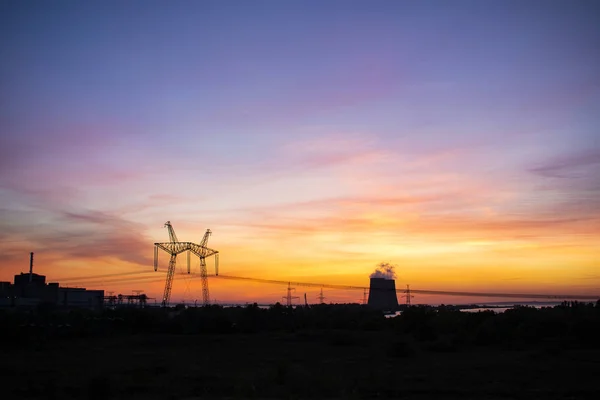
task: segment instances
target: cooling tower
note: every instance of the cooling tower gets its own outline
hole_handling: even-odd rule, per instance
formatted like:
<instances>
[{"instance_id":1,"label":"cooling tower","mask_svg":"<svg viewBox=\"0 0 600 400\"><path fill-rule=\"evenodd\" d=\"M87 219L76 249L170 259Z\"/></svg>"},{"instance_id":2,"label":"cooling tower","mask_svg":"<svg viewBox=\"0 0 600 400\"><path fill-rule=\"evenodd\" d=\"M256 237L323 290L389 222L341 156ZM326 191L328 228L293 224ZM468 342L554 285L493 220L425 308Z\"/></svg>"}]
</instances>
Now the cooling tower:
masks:
<instances>
[{"instance_id":1,"label":"cooling tower","mask_svg":"<svg viewBox=\"0 0 600 400\"><path fill-rule=\"evenodd\" d=\"M380 278L370 278L370 287L368 301L368 305L373 308L386 311L390 310L394 310L398 308L398 303L395 285L395 280Z\"/></svg>"}]
</instances>

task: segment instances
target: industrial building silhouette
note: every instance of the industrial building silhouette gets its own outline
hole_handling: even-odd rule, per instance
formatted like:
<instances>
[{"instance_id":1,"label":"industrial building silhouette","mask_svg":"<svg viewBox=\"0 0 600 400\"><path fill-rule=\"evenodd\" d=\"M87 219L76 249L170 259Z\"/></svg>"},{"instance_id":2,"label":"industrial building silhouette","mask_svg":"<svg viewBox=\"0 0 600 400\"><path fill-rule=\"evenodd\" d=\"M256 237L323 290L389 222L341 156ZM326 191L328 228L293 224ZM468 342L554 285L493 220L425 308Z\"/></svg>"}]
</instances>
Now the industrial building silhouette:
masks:
<instances>
[{"instance_id":1,"label":"industrial building silhouette","mask_svg":"<svg viewBox=\"0 0 600 400\"><path fill-rule=\"evenodd\" d=\"M382 278L370 278L370 286L368 300L368 305L372 308L385 311L398 309L398 303L395 285L395 280Z\"/></svg>"},{"instance_id":2,"label":"industrial building silhouette","mask_svg":"<svg viewBox=\"0 0 600 400\"><path fill-rule=\"evenodd\" d=\"M30 255L30 268L29 273L21 273L14 276L14 282L0 282L0 307L19 307L24 308L31 307L35 307L41 304L50 304L70 308L83 308L98 309L103 307L104 299L104 290L88 290L84 288L72 288L60 287L58 283L46 283L46 276L33 273L33 252Z\"/></svg>"}]
</instances>

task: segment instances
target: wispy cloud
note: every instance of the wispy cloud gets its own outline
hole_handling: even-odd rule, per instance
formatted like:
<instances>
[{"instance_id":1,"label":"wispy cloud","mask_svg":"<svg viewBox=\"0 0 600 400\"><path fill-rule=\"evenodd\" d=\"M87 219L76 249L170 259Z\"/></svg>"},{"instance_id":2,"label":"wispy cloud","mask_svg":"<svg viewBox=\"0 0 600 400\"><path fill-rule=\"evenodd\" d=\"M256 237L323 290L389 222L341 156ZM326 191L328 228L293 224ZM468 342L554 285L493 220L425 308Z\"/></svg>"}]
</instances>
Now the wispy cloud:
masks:
<instances>
[{"instance_id":1,"label":"wispy cloud","mask_svg":"<svg viewBox=\"0 0 600 400\"><path fill-rule=\"evenodd\" d=\"M572 239L573 235L593 237L600 234L600 215L551 215L543 209L538 209L537 213L525 215L510 213L488 213L483 210L476 212L471 208L467 213L461 207L462 197L469 194L445 193L430 196L398 197L370 197L340 198L277 206L267 209L249 210L254 217L249 216L238 220L237 225L257 229L273 237L292 238L296 235L314 235L327 234L360 235L385 234L390 241L393 236L409 235L427 240L434 238L459 241L466 239L517 240L543 240L553 237L560 237ZM305 209L312 210L311 214L302 213ZM599 221L597 225L591 221Z\"/></svg>"},{"instance_id":2,"label":"wispy cloud","mask_svg":"<svg viewBox=\"0 0 600 400\"><path fill-rule=\"evenodd\" d=\"M100 258L110 256L121 260L138 264L151 265L150 250L152 241L144 235L145 227L139 223L135 223L114 215L97 211L84 211L79 213L65 212L60 217L66 224L75 226L79 233L77 239L70 243L63 244L59 250L78 258Z\"/></svg>"},{"instance_id":3,"label":"wispy cloud","mask_svg":"<svg viewBox=\"0 0 600 400\"><path fill-rule=\"evenodd\" d=\"M429 236L449 235L458 238L462 236L483 237L502 237L509 238L515 235L537 234L544 237L578 233L591 235L600 233L600 229L589 224L589 220L561 218L551 219L509 219L459 216L455 217L433 216L422 216L416 215L412 218L400 218L384 214L377 218L367 215L361 217L348 214L348 216L333 216L324 218L304 219L280 219L281 222L263 223L258 222L250 225L252 227L289 233L334 232L372 233L383 229L413 234Z\"/></svg>"},{"instance_id":4,"label":"wispy cloud","mask_svg":"<svg viewBox=\"0 0 600 400\"><path fill-rule=\"evenodd\" d=\"M590 149L575 154L571 154L557 157L547 161L538 166L531 168L531 172L544 177L557 178L579 178L594 173L596 178L600 169L600 149Z\"/></svg>"},{"instance_id":5,"label":"wispy cloud","mask_svg":"<svg viewBox=\"0 0 600 400\"><path fill-rule=\"evenodd\" d=\"M105 212L87 210L76 212L66 211L51 213L52 217L50 220L46 211L45 223L27 225L21 221L17 227L10 232L10 236L4 234L2 238L9 240L4 245L0 261L7 262L21 256L25 249L33 249L46 253L48 258L56 260L77 260L81 262L111 258L134 264L151 266L152 242L145 234L145 226Z\"/></svg>"}]
</instances>

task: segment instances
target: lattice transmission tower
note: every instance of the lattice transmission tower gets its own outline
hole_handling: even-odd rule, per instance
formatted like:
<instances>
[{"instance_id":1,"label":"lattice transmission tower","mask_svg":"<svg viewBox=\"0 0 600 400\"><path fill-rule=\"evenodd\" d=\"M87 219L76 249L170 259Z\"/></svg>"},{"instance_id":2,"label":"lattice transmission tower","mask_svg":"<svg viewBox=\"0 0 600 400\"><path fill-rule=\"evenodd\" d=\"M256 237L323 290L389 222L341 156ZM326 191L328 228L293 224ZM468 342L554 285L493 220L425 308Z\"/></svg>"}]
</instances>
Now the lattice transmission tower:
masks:
<instances>
[{"instance_id":1,"label":"lattice transmission tower","mask_svg":"<svg viewBox=\"0 0 600 400\"><path fill-rule=\"evenodd\" d=\"M410 287L407 283L406 288L405 295L401 296L405 298L406 298L406 305L409 306L411 305L411 298L415 298L413 297L415 296L411 295Z\"/></svg>"},{"instance_id":2,"label":"lattice transmission tower","mask_svg":"<svg viewBox=\"0 0 600 400\"><path fill-rule=\"evenodd\" d=\"M320 293L317 297L319 301L320 304L324 304L324 301L326 298L323 293L323 288L321 288Z\"/></svg>"},{"instance_id":3,"label":"lattice transmission tower","mask_svg":"<svg viewBox=\"0 0 600 400\"><path fill-rule=\"evenodd\" d=\"M291 287L291 283L288 282L287 295L282 298L285 300L286 300L286 304L289 308L290 307L293 305L292 302L293 299L297 299L300 297L296 296L291 295L295 292L295 288L293 288Z\"/></svg>"},{"instance_id":4,"label":"lattice transmission tower","mask_svg":"<svg viewBox=\"0 0 600 400\"><path fill-rule=\"evenodd\" d=\"M167 221L164 226L168 228L170 242L164 242L154 243L154 270L157 271L158 267L158 257L159 249L161 249L169 254L170 258L162 302L163 307L168 306L171 294L172 285L175 272L177 255L187 251L187 271L189 275L191 271L190 264L191 253L198 256L200 260L200 271L202 287L202 299L204 305L208 305L210 301L208 283L208 276L205 258L215 255L215 274L218 275L218 251L207 247L208 238L211 234L210 228L207 230L200 244L189 242L179 242L170 221Z\"/></svg>"},{"instance_id":5,"label":"lattice transmission tower","mask_svg":"<svg viewBox=\"0 0 600 400\"><path fill-rule=\"evenodd\" d=\"M363 289L363 294L362 303L363 305L367 305L368 303L368 292L366 288Z\"/></svg>"}]
</instances>

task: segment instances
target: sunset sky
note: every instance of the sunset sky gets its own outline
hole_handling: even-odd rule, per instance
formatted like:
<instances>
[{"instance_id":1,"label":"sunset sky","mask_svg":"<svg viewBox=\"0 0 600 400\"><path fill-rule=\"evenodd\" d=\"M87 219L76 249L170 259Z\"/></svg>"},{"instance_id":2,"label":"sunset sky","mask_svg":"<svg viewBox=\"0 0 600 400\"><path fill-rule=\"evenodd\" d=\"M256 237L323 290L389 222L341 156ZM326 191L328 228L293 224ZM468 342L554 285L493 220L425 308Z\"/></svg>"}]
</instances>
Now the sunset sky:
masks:
<instances>
[{"instance_id":1,"label":"sunset sky","mask_svg":"<svg viewBox=\"0 0 600 400\"><path fill-rule=\"evenodd\" d=\"M220 251L220 273L239 276L367 286L369 273L383 260L397 265L397 286L441 290L600 294L600 3L593 1L226 1L4 1L0 5L0 280L12 281L12 275L28 270L29 252L35 251L35 271L55 281L128 294L139 289L160 300L168 255L161 253L161 272L152 271L153 243L169 240L163 223L171 221L180 240L199 242L208 227L214 232L208 246ZM285 293L285 287L210 279L211 298L221 301L277 302ZM199 279L187 280L178 266L172 299L201 299ZM359 301L362 292L326 291L327 301ZM415 302L456 302L471 299L417 296ZM137 275L76 280L72 278L142 271ZM297 296L305 292L314 302L317 291L298 288ZM214 273L212 258L208 260L209 273Z\"/></svg>"}]
</instances>

